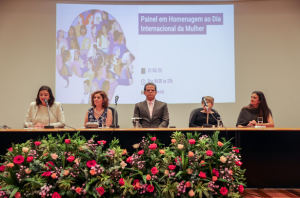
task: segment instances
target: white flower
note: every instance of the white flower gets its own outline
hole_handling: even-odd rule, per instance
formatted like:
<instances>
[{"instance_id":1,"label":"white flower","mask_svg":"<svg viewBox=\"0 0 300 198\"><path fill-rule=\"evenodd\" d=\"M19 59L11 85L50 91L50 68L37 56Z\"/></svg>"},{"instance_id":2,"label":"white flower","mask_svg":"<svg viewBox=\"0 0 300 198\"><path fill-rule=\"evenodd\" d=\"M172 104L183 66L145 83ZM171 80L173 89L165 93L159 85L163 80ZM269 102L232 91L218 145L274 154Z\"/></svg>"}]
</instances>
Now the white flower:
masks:
<instances>
[{"instance_id":1,"label":"white flower","mask_svg":"<svg viewBox=\"0 0 300 198\"><path fill-rule=\"evenodd\" d=\"M25 154L26 153L29 151L29 148L25 147L23 147L22 150Z\"/></svg>"},{"instance_id":2,"label":"white flower","mask_svg":"<svg viewBox=\"0 0 300 198\"><path fill-rule=\"evenodd\" d=\"M227 158L223 156L221 156L220 159L221 162L224 163L227 161Z\"/></svg>"},{"instance_id":3,"label":"white flower","mask_svg":"<svg viewBox=\"0 0 300 198\"><path fill-rule=\"evenodd\" d=\"M124 167L127 166L127 163L124 162L126 161L122 161L120 165L121 165L122 169L126 168Z\"/></svg>"}]
</instances>

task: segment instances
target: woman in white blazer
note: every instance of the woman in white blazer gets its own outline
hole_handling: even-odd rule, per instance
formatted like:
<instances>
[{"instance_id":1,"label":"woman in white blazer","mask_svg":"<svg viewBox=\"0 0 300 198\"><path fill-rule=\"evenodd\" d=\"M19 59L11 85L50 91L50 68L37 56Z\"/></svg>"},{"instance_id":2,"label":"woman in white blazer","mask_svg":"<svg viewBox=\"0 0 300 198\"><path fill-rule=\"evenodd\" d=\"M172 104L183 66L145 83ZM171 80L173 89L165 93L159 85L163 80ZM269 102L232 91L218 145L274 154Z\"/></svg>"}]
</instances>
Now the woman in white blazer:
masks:
<instances>
[{"instance_id":1,"label":"woman in white blazer","mask_svg":"<svg viewBox=\"0 0 300 198\"><path fill-rule=\"evenodd\" d=\"M49 124L49 116L47 106L45 99L48 101L50 112L50 125L55 127L58 128L63 128L65 125L65 119L63 111L61 105L61 103L57 102L53 102L56 100L55 99L49 86L42 86L39 90L37 95L36 102L32 102L29 107L27 115L23 124L26 129L29 125L28 121L30 117L31 118L33 119L32 123L34 127L41 128Z\"/></svg>"}]
</instances>

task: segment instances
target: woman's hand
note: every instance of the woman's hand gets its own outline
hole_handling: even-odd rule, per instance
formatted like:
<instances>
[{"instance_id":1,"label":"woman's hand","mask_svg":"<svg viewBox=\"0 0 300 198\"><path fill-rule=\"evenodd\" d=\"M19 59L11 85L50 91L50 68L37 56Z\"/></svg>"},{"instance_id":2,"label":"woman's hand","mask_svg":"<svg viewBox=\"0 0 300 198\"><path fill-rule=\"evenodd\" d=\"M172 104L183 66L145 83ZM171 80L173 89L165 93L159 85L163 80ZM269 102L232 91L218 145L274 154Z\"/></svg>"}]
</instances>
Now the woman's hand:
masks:
<instances>
[{"instance_id":1,"label":"woman's hand","mask_svg":"<svg viewBox=\"0 0 300 198\"><path fill-rule=\"evenodd\" d=\"M249 127L253 126L257 126L258 125L256 121L254 120L251 121L250 120L247 126Z\"/></svg>"},{"instance_id":2,"label":"woman's hand","mask_svg":"<svg viewBox=\"0 0 300 198\"><path fill-rule=\"evenodd\" d=\"M35 128L44 128L44 124L40 123L38 123L32 126Z\"/></svg>"}]
</instances>

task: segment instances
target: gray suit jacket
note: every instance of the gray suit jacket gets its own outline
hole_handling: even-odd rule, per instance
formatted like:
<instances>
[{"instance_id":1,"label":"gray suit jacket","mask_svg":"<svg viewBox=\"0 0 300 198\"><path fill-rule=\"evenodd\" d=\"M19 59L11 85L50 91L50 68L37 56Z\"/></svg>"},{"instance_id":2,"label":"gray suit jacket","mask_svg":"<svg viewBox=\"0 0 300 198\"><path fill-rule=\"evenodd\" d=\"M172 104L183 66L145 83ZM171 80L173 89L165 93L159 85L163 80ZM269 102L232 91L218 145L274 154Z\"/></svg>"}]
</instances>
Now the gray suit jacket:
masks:
<instances>
[{"instance_id":1,"label":"gray suit jacket","mask_svg":"<svg viewBox=\"0 0 300 198\"><path fill-rule=\"evenodd\" d=\"M135 104L134 115L132 116L142 118L140 121L140 126L142 126L144 128L155 128L168 127L169 123L169 115L168 110L167 103L162 102L157 100L156 99L154 105L153 109L152 118L151 120L148 107L146 99L145 101Z\"/></svg>"}]
</instances>

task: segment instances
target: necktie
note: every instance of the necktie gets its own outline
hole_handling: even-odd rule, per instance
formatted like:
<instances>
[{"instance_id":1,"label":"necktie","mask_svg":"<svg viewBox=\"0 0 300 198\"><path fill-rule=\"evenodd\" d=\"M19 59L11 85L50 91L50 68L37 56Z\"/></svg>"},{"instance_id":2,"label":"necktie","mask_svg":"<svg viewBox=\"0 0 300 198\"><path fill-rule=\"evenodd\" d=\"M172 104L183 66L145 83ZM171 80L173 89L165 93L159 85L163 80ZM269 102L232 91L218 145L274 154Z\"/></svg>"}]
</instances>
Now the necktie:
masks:
<instances>
[{"instance_id":1,"label":"necktie","mask_svg":"<svg viewBox=\"0 0 300 198\"><path fill-rule=\"evenodd\" d=\"M151 100L149 103L149 110L150 118L152 118L153 106L153 102Z\"/></svg>"}]
</instances>

